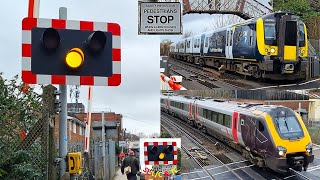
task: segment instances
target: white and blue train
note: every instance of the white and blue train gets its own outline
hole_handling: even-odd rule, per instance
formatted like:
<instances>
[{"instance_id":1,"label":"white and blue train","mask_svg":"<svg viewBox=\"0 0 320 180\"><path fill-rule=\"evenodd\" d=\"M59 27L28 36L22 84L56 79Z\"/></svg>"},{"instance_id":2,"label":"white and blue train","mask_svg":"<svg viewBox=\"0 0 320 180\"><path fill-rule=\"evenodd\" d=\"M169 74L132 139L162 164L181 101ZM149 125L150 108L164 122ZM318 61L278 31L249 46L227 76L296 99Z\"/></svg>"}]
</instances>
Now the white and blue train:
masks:
<instances>
[{"instance_id":1,"label":"white and blue train","mask_svg":"<svg viewBox=\"0 0 320 180\"><path fill-rule=\"evenodd\" d=\"M278 12L269 14L259 18L252 19L242 22L224 27L210 32L206 32L182 39L170 45L170 57L203 66L218 68L223 65L227 70L241 74L251 76L259 79L262 78L278 80L288 79L291 80L306 79L306 73L308 50L307 32L305 24L296 16L290 13L282 12Z\"/></svg>"}]
</instances>

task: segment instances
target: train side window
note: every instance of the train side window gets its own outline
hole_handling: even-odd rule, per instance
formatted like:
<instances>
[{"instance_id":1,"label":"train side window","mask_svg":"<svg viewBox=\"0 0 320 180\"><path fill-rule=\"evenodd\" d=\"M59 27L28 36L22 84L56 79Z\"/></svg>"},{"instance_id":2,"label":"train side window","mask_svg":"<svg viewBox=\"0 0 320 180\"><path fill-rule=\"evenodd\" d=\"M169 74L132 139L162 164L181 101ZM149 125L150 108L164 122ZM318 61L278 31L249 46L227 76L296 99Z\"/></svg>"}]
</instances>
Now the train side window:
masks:
<instances>
[{"instance_id":1,"label":"train side window","mask_svg":"<svg viewBox=\"0 0 320 180\"><path fill-rule=\"evenodd\" d=\"M224 115L220 113L218 113L218 124L219 124L223 125L223 121L224 117L223 118Z\"/></svg>"},{"instance_id":2,"label":"train side window","mask_svg":"<svg viewBox=\"0 0 320 180\"><path fill-rule=\"evenodd\" d=\"M207 119L211 121L212 119L211 120L211 115L212 111L208 110L207 111Z\"/></svg>"},{"instance_id":3,"label":"train side window","mask_svg":"<svg viewBox=\"0 0 320 180\"><path fill-rule=\"evenodd\" d=\"M203 109L203 117L206 118L207 118L207 109Z\"/></svg>"},{"instance_id":4,"label":"train side window","mask_svg":"<svg viewBox=\"0 0 320 180\"><path fill-rule=\"evenodd\" d=\"M211 116L213 116L211 118L213 122L217 122L217 113L216 112L212 112Z\"/></svg>"},{"instance_id":5,"label":"train side window","mask_svg":"<svg viewBox=\"0 0 320 180\"><path fill-rule=\"evenodd\" d=\"M231 127L231 116L227 115L225 115L224 121L224 125L227 127Z\"/></svg>"},{"instance_id":6,"label":"train side window","mask_svg":"<svg viewBox=\"0 0 320 180\"><path fill-rule=\"evenodd\" d=\"M259 131L262 132L264 131L264 125L260 122L262 121L259 121L258 126Z\"/></svg>"}]
</instances>

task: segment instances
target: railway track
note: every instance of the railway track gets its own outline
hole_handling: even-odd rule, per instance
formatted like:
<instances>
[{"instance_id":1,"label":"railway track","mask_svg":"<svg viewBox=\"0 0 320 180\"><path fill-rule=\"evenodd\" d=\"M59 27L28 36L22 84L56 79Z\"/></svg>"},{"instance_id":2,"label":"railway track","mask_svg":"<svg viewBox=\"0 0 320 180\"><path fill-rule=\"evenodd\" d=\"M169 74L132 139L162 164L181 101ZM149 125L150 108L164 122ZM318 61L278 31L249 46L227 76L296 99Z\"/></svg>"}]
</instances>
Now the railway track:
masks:
<instances>
[{"instance_id":1,"label":"railway track","mask_svg":"<svg viewBox=\"0 0 320 180\"><path fill-rule=\"evenodd\" d=\"M187 63L183 62L172 61L171 59L170 63L176 67L183 70L186 73L182 73L175 69L171 69L173 72L182 76L187 80L193 80L209 88L210 89L216 88L233 89L245 89L252 88L251 86L243 87L243 85L241 86L235 84L237 83L233 82L227 82L226 79L222 80L217 77L220 75L213 76L212 73L203 72L199 71L199 67L191 66Z\"/></svg>"},{"instance_id":2,"label":"railway track","mask_svg":"<svg viewBox=\"0 0 320 180\"><path fill-rule=\"evenodd\" d=\"M249 89L267 86L271 85L272 84L265 83L261 83L245 81L244 82L245 78L238 75L231 74L226 72L221 76L220 72L211 68L204 68L197 65L177 60L170 58L169 61L173 66L175 66L200 77L200 79L204 79L210 82L211 83L216 85L222 88L235 89Z\"/></svg>"},{"instance_id":3,"label":"railway track","mask_svg":"<svg viewBox=\"0 0 320 180\"><path fill-rule=\"evenodd\" d=\"M206 170L186 173L186 175L190 174L194 174L201 173L205 172L206 175L202 175L201 178L194 178L197 179L206 179L210 177L214 179L255 179L280 180L284 179L291 180L307 180L320 179L320 177L315 176L310 173L306 172L300 172L290 169L289 173L285 175L275 173L271 171L266 171L259 168L254 165L248 161L244 159L236 159L232 157L241 157L241 154L237 152L234 152L235 150L225 145L213 137L203 133L201 131L194 129L191 125L187 124L182 120L178 118L173 117L167 114L162 112L161 115L161 126L165 127L167 131L176 132L174 136L181 139L182 144L187 145L191 142L195 144L198 147L193 149L199 149L206 154L207 157L213 158L213 160L208 162L203 162L201 159L200 161L198 156L193 153L188 147L184 146L186 152L199 163L199 167Z\"/></svg>"}]
</instances>

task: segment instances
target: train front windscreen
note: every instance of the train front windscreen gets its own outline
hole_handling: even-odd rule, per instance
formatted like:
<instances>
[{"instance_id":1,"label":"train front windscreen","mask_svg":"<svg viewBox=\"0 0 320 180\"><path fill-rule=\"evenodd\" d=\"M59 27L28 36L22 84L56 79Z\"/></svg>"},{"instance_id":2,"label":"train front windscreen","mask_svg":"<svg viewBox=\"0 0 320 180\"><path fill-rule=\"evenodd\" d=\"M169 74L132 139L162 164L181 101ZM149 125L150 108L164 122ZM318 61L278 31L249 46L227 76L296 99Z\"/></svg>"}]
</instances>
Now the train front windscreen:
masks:
<instances>
[{"instance_id":1,"label":"train front windscreen","mask_svg":"<svg viewBox=\"0 0 320 180\"><path fill-rule=\"evenodd\" d=\"M290 113L289 114L291 115L286 114L288 113L282 110L276 115L278 116L273 117L275 122L276 127L279 134L282 139L290 139L288 140L300 139L304 137L304 134L301 126L298 120L295 116Z\"/></svg>"}]
</instances>

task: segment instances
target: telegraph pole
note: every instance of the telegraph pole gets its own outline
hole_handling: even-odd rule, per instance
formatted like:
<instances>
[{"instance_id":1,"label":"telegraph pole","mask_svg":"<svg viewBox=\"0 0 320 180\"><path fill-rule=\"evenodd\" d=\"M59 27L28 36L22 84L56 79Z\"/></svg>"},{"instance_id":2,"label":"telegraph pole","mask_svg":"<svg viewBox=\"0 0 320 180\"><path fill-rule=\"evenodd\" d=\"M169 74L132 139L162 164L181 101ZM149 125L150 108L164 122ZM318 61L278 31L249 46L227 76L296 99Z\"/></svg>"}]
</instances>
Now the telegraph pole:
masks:
<instances>
[{"instance_id":1,"label":"telegraph pole","mask_svg":"<svg viewBox=\"0 0 320 180\"><path fill-rule=\"evenodd\" d=\"M59 157L62 158L59 165L60 170L59 171L59 177L61 178L66 172L66 166L67 146L67 85L59 85L59 89L61 93L59 99L60 97L61 105L61 111L59 114ZM60 7L59 10L59 19L67 19L67 8L65 7Z\"/></svg>"}]
</instances>

